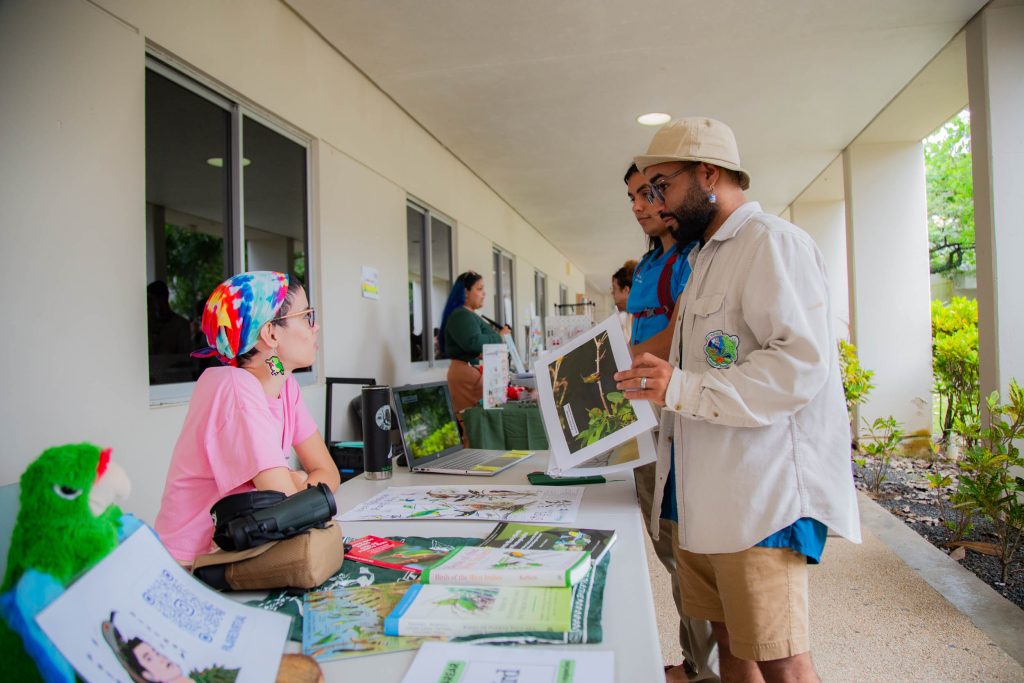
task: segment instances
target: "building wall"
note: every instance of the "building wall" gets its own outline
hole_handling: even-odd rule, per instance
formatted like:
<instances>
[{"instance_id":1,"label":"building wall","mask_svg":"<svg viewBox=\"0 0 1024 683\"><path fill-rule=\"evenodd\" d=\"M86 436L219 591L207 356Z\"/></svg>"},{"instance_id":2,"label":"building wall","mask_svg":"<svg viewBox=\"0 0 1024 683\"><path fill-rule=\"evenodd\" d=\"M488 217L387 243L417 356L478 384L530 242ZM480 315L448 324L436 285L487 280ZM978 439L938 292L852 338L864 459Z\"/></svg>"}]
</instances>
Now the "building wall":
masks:
<instances>
[{"instance_id":1,"label":"building wall","mask_svg":"<svg viewBox=\"0 0 1024 683\"><path fill-rule=\"evenodd\" d=\"M926 453L931 436L932 410L931 335L926 193L924 183L924 160L920 141L878 144L856 143L844 150L844 177L846 185L847 238L851 287L851 332L862 366L873 371L875 388L864 405L858 407L859 416L870 422L879 417L894 416L914 440L903 444L907 450Z\"/></svg>"},{"instance_id":2,"label":"building wall","mask_svg":"<svg viewBox=\"0 0 1024 683\"><path fill-rule=\"evenodd\" d=\"M465 166L284 6L272 0L233 3L79 0L51 3L11 0L0 5L0 146L4 151L0 174L0 284L8 294L7 309L24 313L9 319L8 365L0 398L0 424L6 434L1 484L15 481L28 462L47 446L85 439L110 447L133 481L134 491L125 507L150 522L155 516L171 451L188 404L151 407L147 380L146 307L144 72L147 46L217 85L228 95L290 125L312 139L311 225L313 288L323 327L318 382L303 391L314 417L323 419L323 375L369 375L394 384L444 377L445 368L424 369L409 364L405 198L412 196L455 220L455 269L479 269L490 281L491 245L495 242L516 255L517 305L520 314L533 298L533 269L548 274L548 301L557 301L559 281L575 292L584 292L583 274ZM363 299L358 291L362 264L380 269L381 300Z\"/></svg>"},{"instance_id":3,"label":"building wall","mask_svg":"<svg viewBox=\"0 0 1024 683\"><path fill-rule=\"evenodd\" d=\"M808 232L815 241L822 253L827 270L831 304L837 337L849 339L850 319L845 220L845 209L843 201L811 201L794 203L789 209L789 220Z\"/></svg>"}]
</instances>

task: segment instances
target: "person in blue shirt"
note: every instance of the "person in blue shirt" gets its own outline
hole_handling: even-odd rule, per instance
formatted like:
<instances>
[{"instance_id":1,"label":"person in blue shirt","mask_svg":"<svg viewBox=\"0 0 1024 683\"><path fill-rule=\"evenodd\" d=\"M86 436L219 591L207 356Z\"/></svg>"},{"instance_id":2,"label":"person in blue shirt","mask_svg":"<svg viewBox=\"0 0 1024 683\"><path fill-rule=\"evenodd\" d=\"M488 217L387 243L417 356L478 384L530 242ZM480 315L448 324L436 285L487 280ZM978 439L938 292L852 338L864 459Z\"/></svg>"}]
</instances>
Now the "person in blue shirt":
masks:
<instances>
[{"instance_id":1,"label":"person in blue shirt","mask_svg":"<svg viewBox=\"0 0 1024 683\"><path fill-rule=\"evenodd\" d=\"M660 215L664 208L650 189L646 179L633 164L627 172L625 180L634 215L647 237L648 251L635 267L626 309L632 315L633 323L631 339L633 356L647 351L667 359L672 336L672 323L675 319L675 304L690 274L691 268L687 258L695 243L679 245Z\"/></svg>"},{"instance_id":2,"label":"person in blue shirt","mask_svg":"<svg viewBox=\"0 0 1024 683\"><path fill-rule=\"evenodd\" d=\"M649 249L634 268L626 309L632 316L631 351L634 357L644 352L649 352L667 360L671 343L676 302L691 274L687 256L695 243L686 244L679 248L670 230L659 214L666 209L651 189L645 176L633 165L627 170L624 180L634 216L647 237ZM651 539L656 554L671 578L673 596L680 619L679 640L683 661L680 665L666 667L666 681L718 681L718 658L710 622L683 615L673 545L677 536L676 522L669 518L663 505L658 540ZM634 470L638 496L647 531L654 496L655 462ZM671 494L671 487L666 487L666 501Z\"/></svg>"}]
</instances>

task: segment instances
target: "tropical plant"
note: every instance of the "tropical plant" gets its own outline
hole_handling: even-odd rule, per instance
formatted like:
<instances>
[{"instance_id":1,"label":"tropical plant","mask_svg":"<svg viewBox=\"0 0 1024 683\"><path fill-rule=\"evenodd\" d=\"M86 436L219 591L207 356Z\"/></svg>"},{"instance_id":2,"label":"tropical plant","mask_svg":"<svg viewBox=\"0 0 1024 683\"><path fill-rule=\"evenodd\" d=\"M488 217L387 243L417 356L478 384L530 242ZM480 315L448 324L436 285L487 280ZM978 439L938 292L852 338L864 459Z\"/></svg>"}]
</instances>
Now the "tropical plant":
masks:
<instances>
[{"instance_id":1,"label":"tropical plant","mask_svg":"<svg viewBox=\"0 0 1024 683\"><path fill-rule=\"evenodd\" d=\"M588 412L588 427L575 437L584 447L595 443L603 437L620 429L636 421L636 415L630 403L622 392L614 391L602 396L610 406L606 411L598 407L591 408Z\"/></svg>"},{"instance_id":2,"label":"tropical plant","mask_svg":"<svg viewBox=\"0 0 1024 683\"><path fill-rule=\"evenodd\" d=\"M948 121L924 141L924 151L926 175L930 265L931 272L946 274L975 272L975 235L970 124L969 112L964 110Z\"/></svg>"},{"instance_id":3,"label":"tropical plant","mask_svg":"<svg viewBox=\"0 0 1024 683\"><path fill-rule=\"evenodd\" d=\"M881 485L885 480L891 464L891 459L899 446L905 432L902 425L893 417L877 418L870 424L865 417L863 421L866 428L867 443L862 448L871 458L859 457L853 460L864 469L866 482L870 491L876 495L880 492Z\"/></svg>"},{"instance_id":4,"label":"tropical plant","mask_svg":"<svg viewBox=\"0 0 1024 683\"><path fill-rule=\"evenodd\" d=\"M951 533L950 543L955 543L963 539L973 528L973 512L970 507L963 505L965 498L958 488L954 489L946 496L945 491L951 488L955 481L952 475L939 472L932 472L925 475L928 487L935 491L936 501L939 517L943 524ZM948 512L953 519L945 519Z\"/></svg>"},{"instance_id":5,"label":"tropical plant","mask_svg":"<svg viewBox=\"0 0 1024 683\"><path fill-rule=\"evenodd\" d=\"M931 306L934 390L939 397L941 418L942 442L948 443L958 424L970 423L970 416L977 414L979 403L978 319L977 301L961 297L954 297L947 305L940 301L933 301Z\"/></svg>"},{"instance_id":6,"label":"tropical plant","mask_svg":"<svg viewBox=\"0 0 1024 683\"><path fill-rule=\"evenodd\" d=\"M851 427L852 443L852 450L857 451L857 431L854 419L854 411L857 406L865 402L869 393L873 390L874 384L870 381L875 372L863 368L860 363L855 346L844 340L840 339L838 343L841 374L847 408Z\"/></svg>"},{"instance_id":7,"label":"tropical plant","mask_svg":"<svg viewBox=\"0 0 1024 683\"><path fill-rule=\"evenodd\" d=\"M1024 388L1011 378L1008 394L1009 403L1001 403L999 392L993 392L986 401L987 413L984 420L985 426L980 428L981 419L966 427L965 438L969 444L964 459L958 464L961 472L958 476L958 507L981 514L992 522L997 540L997 549L1002 571L1002 582L1006 582L1017 551L1024 541L1024 478L1018 474L1024 466L1024 459L1014 441L1024 440Z\"/></svg>"}]
</instances>

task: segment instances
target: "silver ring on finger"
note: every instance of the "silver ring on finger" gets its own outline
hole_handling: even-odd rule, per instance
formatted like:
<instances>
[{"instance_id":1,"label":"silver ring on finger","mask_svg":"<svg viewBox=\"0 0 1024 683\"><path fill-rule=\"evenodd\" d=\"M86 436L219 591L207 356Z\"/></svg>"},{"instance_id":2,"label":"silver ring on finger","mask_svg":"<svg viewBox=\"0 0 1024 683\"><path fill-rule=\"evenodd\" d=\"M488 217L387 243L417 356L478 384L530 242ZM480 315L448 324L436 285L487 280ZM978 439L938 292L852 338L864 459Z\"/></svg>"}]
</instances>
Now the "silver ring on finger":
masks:
<instances>
[{"instance_id":1,"label":"silver ring on finger","mask_svg":"<svg viewBox=\"0 0 1024 683\"><path fill-rule=\"evenodd\" d=\"M642 376L644 377L641 377L640 385L640 389L642 390L646 390L647 386L647 382L648 378L646 376Z\"/></svg>"}]
</instances>

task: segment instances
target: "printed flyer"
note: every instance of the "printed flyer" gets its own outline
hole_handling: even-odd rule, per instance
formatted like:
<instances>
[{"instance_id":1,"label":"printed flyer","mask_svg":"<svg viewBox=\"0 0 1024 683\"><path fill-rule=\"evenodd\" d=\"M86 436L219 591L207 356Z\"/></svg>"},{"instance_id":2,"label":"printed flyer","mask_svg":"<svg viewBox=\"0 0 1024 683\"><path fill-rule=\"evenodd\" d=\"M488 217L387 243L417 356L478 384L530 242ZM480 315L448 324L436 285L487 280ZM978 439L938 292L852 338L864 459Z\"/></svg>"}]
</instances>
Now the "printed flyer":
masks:
<instances>
[{"instance_id":1,"label":"printed flyer","mask_svg":"<svg viewBox=\"0 0 1024 683\"><path fill-rule=\"evenodd\" d=\"M569 524L576 518L583 493L582 487L539 487L519 485L488 486L391 487L337 517L341 521L393 519L449 519L490 520Z\"/></svg>"},{"instance_id":2,"label":"printed flyer","mask_svg":"<svg viewBox=\"0 0 1024 683\"><path fill-rule=\"evenodd\" d=\"M551 451L547 472L555 476L581 466L597 457L607 455L609 462L597 461L601 473L634 467L653 461L653 450L646 439L637 442L635 456L627 450L616 455L615 449L648 433L658 424L653 410L648 401L634 401L617 389L613 374L631 366L631 358L618 319L613 315L570 342L541 355L535 368L540 407ZM591 468L590 474L599 474Z\"/></svg>"},{"instance_id":3,"label":"printed flyer","mask_svg":"<svg viewBox=\"0 0 1024 683\"><path fill-rule=\"evenodd\" d=\"M36 621L82 678L89 681L116 681L131 683L141 680L173 680L177 676L236 683L274 683L287 638L290 620L286 616L240 604L212 590L187 573L167 552L151 529L143 526L39 614Z\"/></svg>"}]
</instances>

